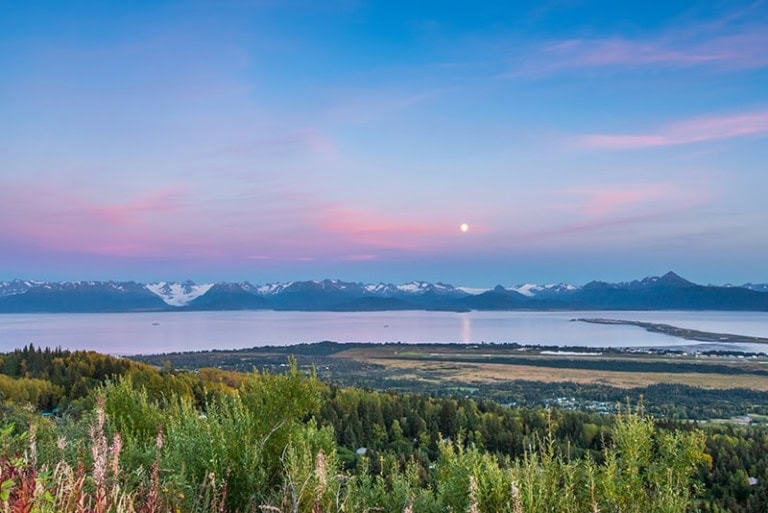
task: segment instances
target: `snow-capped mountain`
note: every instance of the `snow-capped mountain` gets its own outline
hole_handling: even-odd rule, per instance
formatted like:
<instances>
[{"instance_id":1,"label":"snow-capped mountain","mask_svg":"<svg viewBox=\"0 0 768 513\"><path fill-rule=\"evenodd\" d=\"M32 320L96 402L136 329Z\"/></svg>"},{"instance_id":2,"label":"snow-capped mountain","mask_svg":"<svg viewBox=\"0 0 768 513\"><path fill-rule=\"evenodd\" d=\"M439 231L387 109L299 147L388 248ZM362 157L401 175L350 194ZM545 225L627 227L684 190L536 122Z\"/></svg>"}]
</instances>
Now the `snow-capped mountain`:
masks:
<instances>
[{"instance_id":1,"label":"snow-capped mountain","mask_svg":"<svg viewBox=\"0 0 768 513\"><path fill-rule=\"evenodd\" d=\"M43 284L43 282L26 280L15 279L11 281L0 281L0 297L24 293L36 286Z\"/></svg>"},{"instance_id":2,"label":"snow-capped mountain","mask_svg":"<svg viewBox=\"0 0 768 513\"><path fill-rule=\"evenodd\" d=\"M103 292L114 292L120 294L142 292L144 288L143 284L133 281L92 281L75 281L53 282L27 282L33 284L25 293L44 291L57 292L81 292L91 290L97 290Z\"/></svg>"},{"instance_id":3,"label":"snow-capped mountain","mask_svg":"<svg viewBox=\"0 0 768 513\"><path fill-rule=\"evenodd\" d=\"M580 288L570 284L562 283L541 285L528 283L510 287L506 287L508 290L515 291L527 297L548 297L575 292Z\"/></svg>"},{"instance_id":4,"label":"snow-capped mountain","mask_svg":"<svg viewBox=\"0 0 768 513\"><path fill-rule=\"evenodd\" d=\"M282 283L278 282L276 283L272 283L256 286L256 293L263 296L269 296L279 294L285 290L285 289L293 284L293 282L288 282Z\"/></svg>"},{"instance_id":5,"label":"snow-capped mountain","mask_svg":"<svg viewBox=\"0 0 768 513\"><path fill-rule=\"evenodd\" d=\"M760 292L768 292L768 283L755 284L751 283L747 283L743 285L740 287Z\"/></svg>"},{"instance_id":6,"label":"snow-capped mountain","mask_svg":"<svg viewBox=\"0 0 768 513\"><path fill-rule=\"evenodd\" d=\"M390 283L367 284L358 282L347 282L336 279L270 283L256 286L256 293L263 296L277 296L284 293L292 293L301 290L309 290L344 293L353 295L358 294L366 296L383 297L393 297L401 295L420 295L429 293L455 295L459 296L468 294L464 290L445 283L433 283L422 281L414 281L397 285Z\"/></svg>"},{"instance_id":7,"label":"snow-capped mountain","mask_svg":"<svg viewBox=\"0 0 768 513\"><path fill-rule=\"evenodd\" d=\"M198 285L191 281L186 281L181 283L161 281L144 285L146 289L160 297L167 305L179 307L186 305L196 298L206 293L215 284L211 283Z\"/></svg>"},{"instance_id":8,"label":"snow-capped mountain","mask_svg":"<svg viewBox=\"0 0 768 513\"><path fill-rule=\"evenodd\" d=\"M153 311L166 309L167 305L158 297L146 289L144 285L136 282L99 281L57 282L23 282L15 279L14 287L6 286L3 290L16 292L9 294L0 295L0 312L108 312Z\"/></svg>"},{"instance_id":9,"label":"snow-capped mountain","mask_svg":"<svg viewBox=\"0 0 768 513\"><path fill-rule=\"evenodd\" d=\"M468 294L465 292L449 284L441 283L443 282L432 283L421 281L414 281L403 284L397 285L395 287L399 293L424 295L425 294L448 295L455 295L462 296Z\"/></svg>"},{"instance_id":10,"label":"snow-capped mountain","mask_svg":"<svg viewBox=\"0 0 768 513\"><path fill-rule=\"evenodd\" d=\"M466 294L462 289L439 282L435 284L423 281L413 281L401 284L394 284L381 282L377 284L361 284L362 288L367 295L386 297L392 297L400 295L421 295L429 293L440 294Z\"/></svg>"},{"instance_id":11,"label":"snow-capped mountain","mask_svg":"<svg viewBox=\"0 0 768 513\"><path fill-rule=\"evenodd\" d=\"M398 286L396 285L381 282L377 284L367 284L363 286L364 292L371 295L393 295L398 292Z\"/></svg>"},{"instance_id":12,"label":"snow-capped mountain","mask_svg":"<svg viewBox=\"0 0 768 513\"><path fill-rule=\"evenodd\" d=\"M122 312L135 311L272 309L277 310L349 311L423 309L461 311L472 310L506 310L523 308L614 309L768 310L768 284L748 284L741 286L701 286L670 272L665 275L620 283L594 281L580 287L565 283L541 285L529 283L508 287L498 286L490 290L419 281L400 284L348 282L336 279L274 283L255 285L247 281L197 284L191 281L179 282L162 281L145 284L129 281L44 282L18 279L0 282L0 312Z\"/></svg>"},{"instance_id":13,"label":"snow-capped mountain","mask_svg":"<svg viewBox=\"0 0 768 513\"><path fill-rule=\"evenodd\" d=\"M462 286L458 286L457 289L470 295L478 295L488 291L492 289L486 288L472 287Z\"/></svg>"}]
</instances>

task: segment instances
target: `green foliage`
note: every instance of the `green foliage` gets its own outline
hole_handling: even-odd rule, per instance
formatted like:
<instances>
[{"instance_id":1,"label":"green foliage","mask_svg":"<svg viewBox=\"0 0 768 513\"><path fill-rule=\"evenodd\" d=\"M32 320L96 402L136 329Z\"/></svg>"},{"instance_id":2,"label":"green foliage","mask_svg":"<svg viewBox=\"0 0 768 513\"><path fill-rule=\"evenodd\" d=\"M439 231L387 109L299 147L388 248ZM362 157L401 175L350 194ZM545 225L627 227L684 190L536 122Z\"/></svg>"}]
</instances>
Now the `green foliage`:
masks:
<instances>
[{"instance_id":1,"label":"green foliage","mask_svg":"<svg viewBox=\"0 0 768 513\"><path fill-rule=\"evenodd\" d=\"M418 511L435 511L436 503L432 494L429 490L420 488L420 483L418 465L414 462L409 462L402 471L393 458L384 458L377 464L380 470L377 474L371 471L370 459L362 458L357 473L349 478L347 494L348 511L362 511L376 509L385 513L399 513L406 510L407 506L414 506L420 504Z\"/></svg>"},{"instance_id":2,"label":"green foliage","mask_svg":"<svg viewBox=\"0 0 768 513\"><path fill-rule=\"evenodd\" d=\"M166 443L163 460L163 467L173 469L178 479L187 484L186 495L193 495L196 487L211 476L227 482L229 503L241 508L250 502L254 494L267 487L267 467L263 455L263 447L266 434L259 427L259 423L244 405L238 394L213 401L207 405L207 414L202 414L187 402L181 402L171 408L166 419Z\"/></svg>"},{"instance_id":3,"label":"green foliage","mask_svg":"<svg viewBox=\"0 0 768 513\"><path fill-rule=\"evenodd\" d=\"M43 379L29 378L20 378L16 379L0 374L0 398L20 404L31 404L36 406L39 410L48 411L54 408L60 401L64 395L63 388Z\"/></svg>"},{"instance_id":4,"label":"green foliage","mask_svg":"<svg viewBox=\"0 0 768 513\"><path fill-rule=\"evenodd\" d=\"M227 505L234 511L263 500L266 494L279 483L283 472L282 452L306 429L302 421L318 410L320 388L315 378L303 376L293 364L287 375L252 374L242 381L240 388L231 393L205 394L209 397L199 408L187 387L173 389L181 381L171 376L159 379L167 384L158 386L158 375L145 377L138 384L133 373L115 383L108 384L103 391L112 428L126 435L126 452L132 464L147 467L158 431L165 433L162 468L174 469L174 478L190 507L200 484L217 480L227 482ZM154 400L147 391L147 386L154 387Z\"/></svg>"},{"instance_id":5,"label":"green foliage","mask_svg":"<svg viewBox=\"0 0 768 513\"><path fill-rule=\"evenodd\" d=\"M111 377L122 375L130 369L150 369L148 365L138 363L122 358L118 358L93 352L79 351L72 352L59 349L36 348L32 344L1 356L0 365L2 375L14 378L23 378L19 381L35 380L25 385L41 387L40 394L48 401L43 404L38 404L41 410L46 411L67 402L86 396L93 388ZM43 389L37 380L42 380L54 388Z\"/></svg>"},{"instance_id":6,"label":"green foliage","mask_svg":"<svg viewBox=\"0 0 768 513\"><path fill-rule=\"evenodd\" d=\"M294 432L280 459L283 466L284 474L282 489L272 499L278 503L285 501L289 502L291 511L299 512L332 511L339 511L343 504L346 479L340 477L333 432L328 428L318 428L314 421L310 421L305 427Z\"/></svg>"},{"instance_id":7,"label":"green foliage","mask_svg":"<svg viewBox=\"0 0 768 513\"><path fill-rule=\"evenodd\" d=\"M651 419L630 411L618 416L612 435L613 446L606 451L603 465L598 472L598 495L604 498L599 511L612 512L640 513L646 511L654 511L662 513L686 512L693 504L694 490L690 484L699 464L704 461L704 434L699 431L657 432Z\"/></svg>"},{"instance_id":8,"label":"green foliage","mask_svg":"<svg viewBox=\"0 0 768 513\"><path fill-rule=\"evenodd\" d=\"M33 511L78 511L72 505L81 499L92 506L108 504L111 511L172 511L196 513L262 511L308 513L375 511L383 513L420 512L522 513L596 511L681 513L685 511L765 511L764 494L750 484L751 475L766 481L767 432L707 427L708 436L688 424L658 423L638 411L625 411L615 416L503 407L493 402L326 387L292 363L287 374L238 374L209 370L202 375L140 367L128 369L121 378L94 383L79 415L58 415L54 422L6 400L0 410L3 419L16 424L0 434L0 457L5 456L13 483L0 481L0 500L32 500ZM37 492L22 495L22 483ZM358 447L367 448L365 457L354 453ZM693 480L697 475L707 487L703 489ZM107 418L96 408L102 403Z\"/></svg>"}]
</instances>

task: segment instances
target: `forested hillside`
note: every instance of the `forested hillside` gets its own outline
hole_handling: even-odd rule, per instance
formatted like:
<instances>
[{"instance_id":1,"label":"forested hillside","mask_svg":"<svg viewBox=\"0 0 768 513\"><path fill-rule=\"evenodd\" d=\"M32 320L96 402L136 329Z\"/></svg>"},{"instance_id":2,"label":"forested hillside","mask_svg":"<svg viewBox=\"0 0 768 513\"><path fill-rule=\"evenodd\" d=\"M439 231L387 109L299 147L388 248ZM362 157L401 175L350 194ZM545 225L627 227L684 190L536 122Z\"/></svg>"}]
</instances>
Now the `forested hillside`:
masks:
<instances>
[{"instance_id":1,"label":"forested hillside","mask_svg":"<svg viewBox=\"0 0 768 513\"><path fill-rule=\"evenodd\" d=\"M290 363L284 374L242 373L209 368L187 373L93 353L28 348L2 355L0 390L3 396L0 471L0 503L14 511L128 511L405 512L488 512L599 511L604 512L767 511L768 431L758 427L701 425L648 418L637 405L623 406L619 415L508 407L489 401L372 391L328 385Z\"/></svg>"}]
</instances>

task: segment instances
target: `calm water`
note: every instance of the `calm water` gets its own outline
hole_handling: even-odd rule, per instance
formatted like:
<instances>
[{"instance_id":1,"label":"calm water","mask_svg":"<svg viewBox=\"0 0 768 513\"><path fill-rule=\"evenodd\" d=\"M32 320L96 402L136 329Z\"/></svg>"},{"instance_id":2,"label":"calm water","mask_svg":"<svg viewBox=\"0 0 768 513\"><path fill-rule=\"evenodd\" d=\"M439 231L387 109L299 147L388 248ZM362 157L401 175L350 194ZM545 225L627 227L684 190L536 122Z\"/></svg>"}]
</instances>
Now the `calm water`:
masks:
<instances>
[{"instance_id":1,"label":"calm water","mask_svg":"<svg viewBox=\"0 0 768 513\"><path fill-rule=\"evenodd\" d=\"M479 312L461 313L410 311L362 313L253 311L249 312L195 312L96 314L0 314L0 351L7 351L28 344L75 349L90 349L113 354L157 353L190 350L241 348L268 345L281 345L328 340L343 342L514 342L525 344L595 347L696 347L701 350L723 348L760 352L768 352L768 345L748 344L731 345L701 344L659 334L654 334L633 326L613 326L568 322L573 317L598 317L656 322L705 331L768 337L768 312Z\"/></svg>"}]
</instances>

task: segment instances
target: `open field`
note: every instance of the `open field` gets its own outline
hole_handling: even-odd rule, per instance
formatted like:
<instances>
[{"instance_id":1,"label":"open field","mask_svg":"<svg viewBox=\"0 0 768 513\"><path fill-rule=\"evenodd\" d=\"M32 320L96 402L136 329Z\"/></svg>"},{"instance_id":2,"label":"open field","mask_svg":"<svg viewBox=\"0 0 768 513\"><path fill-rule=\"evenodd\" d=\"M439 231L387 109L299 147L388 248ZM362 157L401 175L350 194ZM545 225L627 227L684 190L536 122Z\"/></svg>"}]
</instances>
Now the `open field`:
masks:
<instances>
[{"instance_id":1,"label":"open field","mask_svg":"<svg viewBox=\"0 0 768 513\"><path fill-rule=\"evenodd\" d=\"M740 358L728 359L703 358L680 355L642 354L613 352L605 355L589 352L580 354L534 350L525 351L473 346L442 347L416 346L405 350L384 346L353 347L334 356L379 365L396 372L400 378L421 379L433 382L500 383L517 380L544 382L568 382L584 384L600 384L623 388L645 387L656 384L678 384L713 389L751 388L755 390L768 391L768 367L765 359Z\"/></svg>"},{"instance_id":2,"label":"open field","mask_svg":"<svg viewBox=\"0 0 768 513\"><path fill-rule=\"evenodd\" d=\"M286 369L289 357L295 358L300 368L315 370L324 381L342 386L353 386L404 393L409 392L491 399L504 404L535 406L550 406L609 412L618 403L627 400L638 401L642 397L649 410L659 416L704 420L760 414L768 416L768 358L728 354L712 356L666 351L632 351L561 348L525 347L513 344L379 344L322 342L283 347L262 347L231 351L210 351L137 356L133 358L158 366L192 370L207 367L244 371L257 370L279 373Z\"/></svg>"},{"instance_id":3,"label":"open field","mask_svg":"<svg viewBox=\"0 0 768 513\"><path fill-rule=\"evenodd\" d=\"M506 381L521 380L551 383L556 382L569 382L583 384L599 384L622 388L644 387L655 384L680 384L697 387L715 389L750 388L768 392L768 377L747 375L738 376L718 374L688 373L670 373L606 371L598 372L580 369L554 369L529 365L510 365L490 363L478 363L404 360L396 359L373 359L368 361L399 372L399 378L422 379L437 383L444 380L463 382L470 384L487 383L502 383Z\"/></svg>"},{"instance_id":4,"label":"open field","mask_svg":"<svg viewBox=\"0 0 768 513\"><path fill-rule=\"evenodd\" d=\"M357 382L364 384L379 380L384 384L391 381L437 384L443 383L496 384L520 380L529 382L595 384L627 389L662 384L683 385L708 389L729 389L742 388L768 392L768 358L728 356L710 357L670 352L637 352L581 350L577 351L541 349L500 344L480 345L450 344L407 345L401 344L348 344L323 343L296 346L252 348L246 350L201 352L135 357L158 366L167 362L178 368L216 367L233 370L248 371L254 368L276 371L286 367L288 356L296 357L300 365L315 368L323 376L346 383Z\"/></svg>"}]
</instances>

